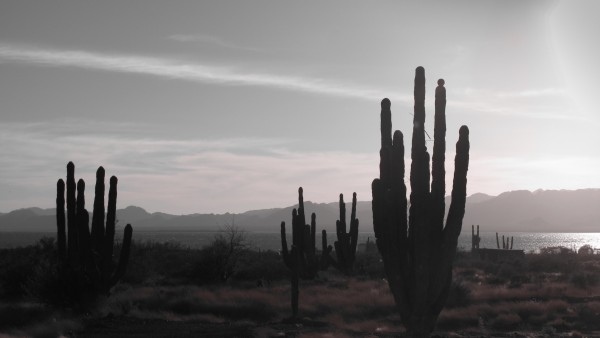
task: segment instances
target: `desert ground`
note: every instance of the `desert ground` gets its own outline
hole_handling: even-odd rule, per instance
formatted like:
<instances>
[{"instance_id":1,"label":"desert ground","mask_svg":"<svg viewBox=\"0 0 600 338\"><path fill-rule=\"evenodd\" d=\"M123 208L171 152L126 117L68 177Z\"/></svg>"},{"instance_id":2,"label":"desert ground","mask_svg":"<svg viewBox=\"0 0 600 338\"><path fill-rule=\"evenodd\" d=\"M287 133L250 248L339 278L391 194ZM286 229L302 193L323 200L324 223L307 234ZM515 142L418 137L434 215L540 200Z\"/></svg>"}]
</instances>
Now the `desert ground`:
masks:
<instances>
[{"instance_id":1,"label":"desert ground","mask_svg":"<svg viewBox=\"0 0 600 338\"><path fill-rule=\"evenodd\" d=\"M0 296L0 332L2 337L200 337L398 337L404 334L377 250L372 247L358 253L354 272L349 276L331 268L320 272L315 279L300 281L299 317L291 319L289 270L284 265L278 252L249 250L239 247L233 255L223 260L216 241L203 249L192 249L172 244L133 242L131 263L123 280L112 289L108 297L102 297L83 310L78 305L60 299L53 283L55 270L53 257L55 248L54 239L48 238L33 246L0 250ZM469 252L460 251L455 262L453 284L446 306L440 315L434 335L442 337L577 337L600 336L600 256L564 248L554 248L508 260L484 260Z\"/></svg>"}]
</instances>

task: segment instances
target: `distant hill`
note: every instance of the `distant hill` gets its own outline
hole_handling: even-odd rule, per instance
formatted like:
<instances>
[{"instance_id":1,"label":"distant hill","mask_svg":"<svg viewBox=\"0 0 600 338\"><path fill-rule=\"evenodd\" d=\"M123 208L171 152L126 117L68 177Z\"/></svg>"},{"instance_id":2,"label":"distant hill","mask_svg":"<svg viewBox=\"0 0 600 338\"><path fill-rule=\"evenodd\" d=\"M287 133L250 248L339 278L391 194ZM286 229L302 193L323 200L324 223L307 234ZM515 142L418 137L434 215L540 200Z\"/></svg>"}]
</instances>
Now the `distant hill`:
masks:
<instances>
[{"instance_id":1,"label":"distant hill","mask_svg":"<svg viewBox=\"0 0 600 338\"><path fill-rule=\"evenodd\" d=\"M565 232L600 232L600 189L584 189L580 190L539 190L532 192L524 190L505 192L493 198L476 203L471 203L467 206L467 210L463 224L479 224L483 231Z\"/></svg>"},{"instance_id":2,"label":"distant hill","mask_svg":"<svg viewBox=\"0 0 600 338\"><path fill-rule=\"evenodd\" d=\"M465 217L463 223L463 229L469 230L471 224L480 225L481 231L502 232L514 231L535 232L600 232L600 189L585 189L581 190L539 190L532 192L523 190L506 192L496 196L477 193L468 197ZM281 221L285 221L288 229L291 225L291 214L296 205L288 207L247 211L243 213L173 215L159 212L149 213L140 207L130 206L117 211L118 227L130 223L139 231L215 231L226 225L234 224L247 231L278 232ZM0 215L0 231L55 231L55 209L25 208ZM305 207L307 214L316 212L318 228L335 232L335 221L339 218L338 203L314 203L307 201ZM371 201L359 201L357 205L357 214L360 221L360 231L372 232ZM446 208L450 207L450 197L446 197ZM350 213L350 203L347 203L347 212Z\"/></svg>"}]
</instances>

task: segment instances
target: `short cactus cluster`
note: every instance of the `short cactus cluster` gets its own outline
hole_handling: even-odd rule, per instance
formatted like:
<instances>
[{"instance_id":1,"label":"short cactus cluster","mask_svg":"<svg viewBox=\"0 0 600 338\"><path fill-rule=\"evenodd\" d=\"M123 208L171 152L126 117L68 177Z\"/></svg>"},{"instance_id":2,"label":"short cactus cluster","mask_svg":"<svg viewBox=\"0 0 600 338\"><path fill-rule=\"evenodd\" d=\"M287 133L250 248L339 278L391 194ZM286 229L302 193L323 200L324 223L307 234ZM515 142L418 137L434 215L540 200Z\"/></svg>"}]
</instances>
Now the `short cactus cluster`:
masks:
<instances>
[{"instance_id":1,"label":"short cactus cluster","mask_svg":"<svg viewBox=\"0 0 600 338\"><path fill-rule=\"evenodd\" d=\"M510 241L509 238L502 235L502 247L500 247L500 245L499 236L497 232L496 235L497 249L510 250L514 249L513 248L513 240L514 240L513 236L510 237Z\"/></svg>"}]
</instances>

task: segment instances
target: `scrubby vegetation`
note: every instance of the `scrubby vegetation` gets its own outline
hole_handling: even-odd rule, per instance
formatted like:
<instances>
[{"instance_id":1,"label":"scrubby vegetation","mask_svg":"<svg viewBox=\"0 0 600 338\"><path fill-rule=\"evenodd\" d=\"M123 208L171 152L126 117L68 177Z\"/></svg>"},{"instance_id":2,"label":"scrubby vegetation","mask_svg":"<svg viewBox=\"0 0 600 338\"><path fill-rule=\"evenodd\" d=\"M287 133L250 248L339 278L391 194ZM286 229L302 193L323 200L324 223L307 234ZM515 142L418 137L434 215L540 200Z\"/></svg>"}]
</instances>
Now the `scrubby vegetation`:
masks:
<instances>
[{"instance_id":1,"label":"scrubby vegetation","mask_svg":"<svg viewBox=\"0 0 600 338\"><path fill-rule=\"evenodd\" d=\"M373 334L381 337L398 335L403 332L390 291L384 278L383 265L376 250L357 252L355 274L350 278L334 269L319 272L318 277L303 284L303 300L300 304L301 325L285 323L285 318L289 316L289 273L278 252L249 250L242 239L231 252L228 248L228 233L224 233L203 249L192 249L171 243L133 242L131 249L131 264L122 280L93 311L85 315L77 315L50 297L56 279L52 273L56 266L56 244L52 238L44 238L34 246L0 250L0 332L17 336L55 336L59 333L68 336L100 336L116 332L153 332L158 336L172 334L183 327L189 332L212 335L224 326L230 335L266 337L280 334L291 336L331 333L335 336L351 336ZM600 331L600 256L564 249L543 250L538 254L528 254L519 261L481 260L467 252L459 252L456 256L454 278L446 308L441 312L437 327L438 332L453 332L459 336L534 333L544 336L592 335ZM205 265L209 256L213 264Z\"/></svg>"}]
</instances>

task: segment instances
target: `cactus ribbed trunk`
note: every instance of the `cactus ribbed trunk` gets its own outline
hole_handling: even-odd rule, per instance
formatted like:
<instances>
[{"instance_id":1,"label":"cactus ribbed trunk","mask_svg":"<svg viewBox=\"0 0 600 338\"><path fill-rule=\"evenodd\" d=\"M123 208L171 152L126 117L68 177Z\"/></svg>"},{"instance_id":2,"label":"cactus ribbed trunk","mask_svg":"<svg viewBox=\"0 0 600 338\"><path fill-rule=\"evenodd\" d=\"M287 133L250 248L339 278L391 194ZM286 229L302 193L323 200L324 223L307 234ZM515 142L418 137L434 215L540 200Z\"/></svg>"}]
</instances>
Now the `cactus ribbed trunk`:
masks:
<instances>
[{"instance_id":1,"label":"cactus ribbed trunk","mask_svg":"<svg viewBox=\"0 0 600 338\"><path fill-rule=\"evenodd\" d=\"M381 130L380 177L374 180L372 185L373 203L373 219L377 245L382 257L388 282L404 325L411 336L426 337L433 331L438 316L447 298L452 278L452 267L465 209L466 195L466 180L469 158L468 128L462 125L456 148L455 168L451 203L446 223L444 227L445 193L445 141L446 125L445 116L446 94L443 80L438 81L435 106L434 149L431 166L432 174L430 182L430 160L425 141L425 75L423 67L417 67L415 78L414 98L415 102L412 141L410 182L411 186L410 211L407 216L403 135L399 130L392 135L390 100L384 99L381 104Z\"/></svg>"},{"instance_id":2,"label":"cactus ribbed trunk","mask_svg":"<svg viewBox=\"0 0 600 338\"><path fill-rule=\"evenodd\" d=\"M132 228L130 224L125 227L120 257L116 269L113 260L114 234L116 203L116 190L117 178L113 176L110 181L110 186L106 230L103 224L104 220L104 170L101 166L97 172L91 233L89 226L89 214L85 207L85 182L81 179L75 186L75 165L70 161L67 167L67 179L66 190L68 234L65 234L65 214L64 207L65 183L61 178L57 183L57 199L56 197L58 250L63 267L61 271L69 296L84 306L100 295L107 295L111 287L115 285L125 272L131 250Z\"/></svg>"}]
</instances>

